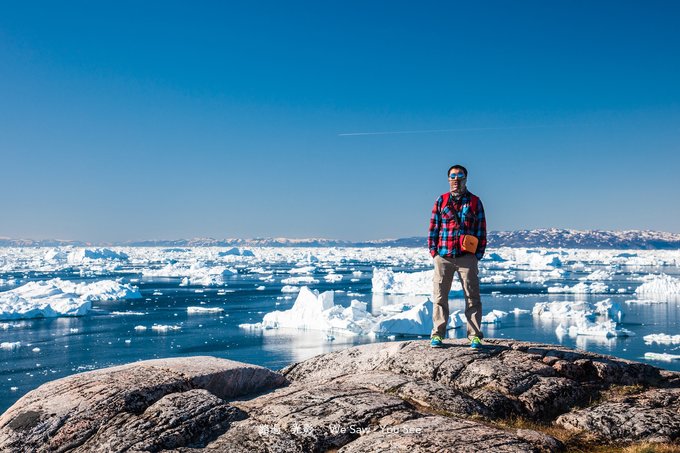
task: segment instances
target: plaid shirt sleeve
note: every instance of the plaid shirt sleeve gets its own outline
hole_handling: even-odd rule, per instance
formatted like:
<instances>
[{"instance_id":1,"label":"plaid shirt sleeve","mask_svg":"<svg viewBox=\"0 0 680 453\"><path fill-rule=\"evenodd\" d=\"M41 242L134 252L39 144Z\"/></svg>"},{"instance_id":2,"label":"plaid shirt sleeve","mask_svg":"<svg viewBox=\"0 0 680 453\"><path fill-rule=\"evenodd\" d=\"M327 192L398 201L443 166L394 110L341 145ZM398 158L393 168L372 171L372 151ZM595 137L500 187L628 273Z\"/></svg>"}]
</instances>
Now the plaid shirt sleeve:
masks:
<instances>
[{"instance_id":1,"label":"plaid shirt sleeve","mask_svg":"<svg viewBox=\"0 0 680 453\"><path fill-rule=\"evenodd\" d=\"M441 226L441 220L440 207L442 200L441 195L436 201L433 208L431 217L430 222L428 240L428 245L430 254L433 258L438 252L439 233Z\"/></svg>"},{"instance_id":2,"label":"plaid shirt sleeve","mask_svg":"<svg viewBox=\"0 0 680 453\"><path fill-rule=\"evenodd\" d=\"M477 228L474 234L479 240L477 250L475 254L479 261L483 258L487 243L486 234L486 221L484 209L480 199L478 202L478 208L477 212L476 221Z\"/></svg>"}]
</instances>

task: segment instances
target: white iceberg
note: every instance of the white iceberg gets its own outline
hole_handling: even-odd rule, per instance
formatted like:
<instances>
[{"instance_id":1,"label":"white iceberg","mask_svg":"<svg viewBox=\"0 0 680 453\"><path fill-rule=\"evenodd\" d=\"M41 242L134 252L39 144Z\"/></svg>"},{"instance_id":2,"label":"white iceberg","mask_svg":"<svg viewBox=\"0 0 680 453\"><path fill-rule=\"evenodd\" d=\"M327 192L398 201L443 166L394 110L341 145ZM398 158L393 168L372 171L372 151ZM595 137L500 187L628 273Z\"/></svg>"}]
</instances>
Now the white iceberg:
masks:
<instances>
[{"instance_id":1,"label":"white iceberg","mask_svg":"<svg viewBox=\"0 0 680 453\"><path fill-rule=\"evenodd\" d=\"M181 329L181 326L171 325L161 325L155 324L150 328L153 330L161 333L165 333L171 331L176 331Z\"/></svg>"},{"instance_id":2,"label":"white iceberg","mask_svg":"<svg viewBox=\"0 0 680 453\"><path fill-rule=\"evenodd\" d=\"M379 320L373 329L376 334L385 335L393 334L404 335L430 335L433 329L433 321L432 317L433 311L433 301L427 300L403 312L388 317L388 318ZM458 328L462 325L459 316L459 310L450 314L447 330Z\"/></svg>"},{"instance_id":3,"label":"white iceberg","mask_svg":"<svg viewBox=\"0 0 680 453\"><path fill-rule=\"evenodd\" d=\"M343 275L334 273L330 273L325 276L324 275L324 280L325 280L330 283L334 283L343 280Z\"/></svg>"},{"instance_id":4,"label":"white iceberg","mask_svg":"<svg viewBox=\"0 0 680 453\"><path fill-rule=\"evenodd\" d=\"M595 313L608 317L610 319L620 323L625 315L620 305L616 302L614 302L610 299L606 299L595 303L594 309Z\"/></svg>"},{"instance_id":5,"label":"white iceberg","mask_svg":"<svg viewBox=\"0 0 680 453\"><path fill-rule=\"evenodd\" d=\"M663 334L652 334L644 336L643 339L646 343L651 344L655 343L662 344L676 344L680 343L680 335L670 335L661 333Z\"/></svg>"},{"instance_id":6,"label":"white iceberg","mask_svg":"<svg viewBox=\"0 0 680 453\"><path fill-rule=\"evenodd\" d=\"M225 284L225 278L229 277L238 273L236 269L223 266L217 266L209 265L204 262L194 262L189 267L177 264L169 264L159 269L142 269L142 275L146 277L162 277L183 278L179 286L186 286L190 285L201 286L220 286Z\"/></svg>"},{"instance_id":7,"label":"white iceberg","mask_svg":"<svg viewBox=\"0 0 680 453\"><path fill-rule=\"evenodd\" d=\"M636 290L636 294L645 295L667 296L676 295L680 295L680 279L664 274L658 275L651 276L651 279L639 286Z\"/></svg>"},{"instance_id":8,"label":"white iceberg","mask_svg":"<svg viewBox=\"0 0 680 453\"><path fill-rule=\"evenodd\" d=\"M78 248L68 254L67 258L68 264L83 264L89 261L105 260L128 261L129 257L126 253L121 252L117 252L107 248L96 248L92 249L82 248Z\"/></svg>"},{"instance_id":9,"label":"white iceberg","mask_svg":"<svg viewBox=\"0 0 680 453\"><path fill-rule=\"evenodd\" d=\"M493 310L482 317L481 322L483 324L491 324L500 323L503 318L507 317L508 313L504 311L498 310Z\"/></svg>"},{"instance_id":10,"label":"white iceberg","mask_svg":"<svg viewBox=\"0 0 680 453\"><path fill-rule=\"evenodd\" d=\"M654 360L665 361L669 362L675 360L680 360L680 355L676 354L646 352L643 357L648 360Z\"/></svg>"},{"instance_id":11,"label":"white iceberg","mask_svg":"<svg viewBox=\"0 0 680 453\"><path fill-rule=\"evenodd\" d=\"M569 302L558 302L540 302L535 304L532 310L532 315L545 319L579 319L593 316L593 314L589 304L583 301Z\"/></svg>"},{"instance_id":12,"label":"white iceberg","mask_svg":"<svg viewBox=\"0 0 680 453\"><path fill-rule=\"evenodd\" d=\"M579 278L579 280L586 281L595 281L612 280L612 274L605 270L597 270L584 277Z\"/></svg>"},{"instance_id":13,"label":"white iceberg","mask_svg":"<svg viewBox=\"0 0 680 453\"><path fill-rule=\"evenodd\" d=\"M187 313L190 314L209 314L220 313L224 311L224 309L220 307L207 307L189 306L191 307L187 307Z\"/></svg>"},{"instance_id":14,"label":"white iceberg","mask_svg":"<svg viewBox=\"0 0 680 453\"><path fill-rule=\"evenodd\" d=\"M553 287L548 287L548 293L570 293L581 294L602 293L606 293L609 291L608 286L600 282L595 282L588 284L584 282L581 282L571 287L567 285L563 286L559 284Z\"/></svg>"},{"instance_id":15,"label":"white iceberg","mask_svg":"<svg viewBox=\"0 0 680 453\"><path fill-rule=\"evenodd\" d=\"M390 269L382 269L374 268L372 280L372 292L378 294L395 294L418 295L431 295L433 287L433 270L423 271L411 273L403 272L394 272ZM454 277L451 291L455 292L462 296L462 287L458 279Z\"/></svg>"},{"instance_id":16,"label":"white iceberg","mask_svg":"<svg viewBox=\"0 0 680 453\"><path fill-rule=\"evenodd\" d=\"M21 346L21 342L4 342L0 343L0 349L5 350L13 350L17 349Z\"/></svg>"},{"instance_id":17,"label":"white iceberg","mask_svg":"<svg viewBox=\"0 0 680 453\"><path fill-rule=\"evenodd\" d=\"M569 327L568 332L570 336L589 336L604 337L608 338L613 337L621 337L632 336L636 335L632 331L622 328L615 322L611 320L600 322L593 322L586 319L578 321L577 325Z\"/></svg>"},{"instance_id":18,"label":"white iceberg","mask_svg":"<svg viewBox=\"0 0 680 453\"><path fill-rule=\"evenodd\" d=\"M319 280L316 279L311 276L305 275L303 276L298 276L286 278L280 281L285 285L294 285L307 284L309 285L314 284L318 284Z\"/></svg>"},{"instance_id":19,"label":"white iceberg","mask_svg":"<svg viewBox=\"0 0 680 453\"><path fill-rule=\"evenodd\" d=\"M368 334L373 326L373 316L366 311L366 304L355 300L351 301L351 306L346 308L334 304L334 291L327 291L320 294L316 291L312 291L305 286L300 289L293 307L289 310L283 311L276 311L265 314L261 323L252 324L243 324L239 327L248 328L261 328L265 329L286 328L308 330L315 330L352 335Z\"/></svg>"},{"instance_id":20,"label":"white iceberg","mask_svg":"<svg viewBox=\"0 0 680 453\"><path fill-rule=\"evenodd\" d=\"M56 278L46 281L30 282L22 286L0 294L0 320L68 316L81 316L90 312L92 301L130 299L140 299L141 295L137 289L129 285L110 280L77 283Z\"/></svg>"}]
</instances>

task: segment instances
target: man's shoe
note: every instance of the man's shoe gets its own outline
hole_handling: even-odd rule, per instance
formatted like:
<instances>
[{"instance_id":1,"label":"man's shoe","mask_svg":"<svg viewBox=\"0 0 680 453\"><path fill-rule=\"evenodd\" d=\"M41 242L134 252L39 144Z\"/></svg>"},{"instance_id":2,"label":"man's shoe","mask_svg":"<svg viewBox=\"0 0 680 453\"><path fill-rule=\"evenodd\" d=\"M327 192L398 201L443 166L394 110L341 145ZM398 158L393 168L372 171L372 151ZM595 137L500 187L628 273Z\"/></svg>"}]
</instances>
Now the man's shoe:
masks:
<instances>
[{"instance_id":1,"label":"man's shoe","mask_svg":"<svg viewBox=\"0 0 680 453\"><path fill-rule=\"evenodd\" d=\"M436 335L432 337L431 340L430 346L433 348L441 348L443 345L442 338L439 336Z\"/></svg>"},{"instance_id":2,"label":"man's shoe","mask_svg":"<svg viewBox=\"0 0 680 453\"><path fill-rule=\"evenodd\" d=\"M473 349L477 349L481 347L482 345L480 338L476 336L473 336L470 341L470 347Z\"/></svg>"}]
</instances>

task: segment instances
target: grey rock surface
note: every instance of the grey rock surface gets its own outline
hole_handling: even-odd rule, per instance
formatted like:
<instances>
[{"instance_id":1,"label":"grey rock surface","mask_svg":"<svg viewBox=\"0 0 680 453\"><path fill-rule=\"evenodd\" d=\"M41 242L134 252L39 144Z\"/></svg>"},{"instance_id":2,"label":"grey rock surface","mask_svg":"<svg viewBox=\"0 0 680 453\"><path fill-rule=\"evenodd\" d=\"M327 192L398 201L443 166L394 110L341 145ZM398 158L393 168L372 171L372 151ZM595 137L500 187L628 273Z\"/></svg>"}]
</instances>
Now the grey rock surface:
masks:
<instances>
[{"instance_id":1,"label":"grey rock surface","mask_svg":"<svg viewBox=\"0 0 680 453\"><path fill-rule=\"evenodd\" d=\"M78 374L50 382L27 394L0 416L0 447L6 451L70 451L80 446L120 414L143 414L147 409L166 395L183 393L193 389L204 389L219 398L229 398L265 391L285 384L286 380L279 374L262 367L211 357L184 358L152 360Z\"/></svg>"},{"instance_id":2,"label":"grey rock surface","mask_svg":"<svg viewBox=\"0 0 680 453\"><path fill-rule=\"evenodd\" d=\"M471 350L463 340L446 340L444 349L431 349L426 341L375 343L321 355L285 368L279 373L256 366L208 357L200 357L147 361L75 375L48 383L24 396L0 418L0 451L75 451L152 451L195 452L204 450L237 452L394 451L422 452L429 451L559 451L566 447L557 439L534 429L513 429L508 426L553 426L566 432L583 430L603 442L678 441L680 375L647 365L551 345L489 339L480 351ZM635 389L635 393L620 396L611 390L619 387ZM507 421L526 420L527 424L513 425Z\"/></svg>"},{"instance_id":3,"label":"grey rock surface","mask_svg":"<svg viewBox=\"0 0 680 453\"><path fill-rule=\"evenodd\" d=\"M556 420L556 424L565 428L580 431L588 431L596 434L601 438L608 441L636 441L659 442L672 442L680 440L680 387L669 389L652 389L636 395L621 396L586 409L578 410L562 415Z\"/></svg>"}]
</instances>

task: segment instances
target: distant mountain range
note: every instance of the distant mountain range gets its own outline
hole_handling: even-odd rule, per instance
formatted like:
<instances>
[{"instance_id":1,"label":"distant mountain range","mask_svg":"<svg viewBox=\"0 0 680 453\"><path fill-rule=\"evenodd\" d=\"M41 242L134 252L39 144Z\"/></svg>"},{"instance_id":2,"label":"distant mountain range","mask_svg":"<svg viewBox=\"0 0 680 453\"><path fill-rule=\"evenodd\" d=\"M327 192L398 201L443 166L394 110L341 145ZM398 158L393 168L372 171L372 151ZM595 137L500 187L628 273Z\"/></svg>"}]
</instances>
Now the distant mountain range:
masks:
<instances>
[{"instance_id":1,"label":"distant mountain range","mask_svg":"<svg viewBox=\"0 0 680 453\"><path fill-rule=\"evenodd\" d=\"M669 249L680 249L680 234L649 231L606 231L592 230L586 231L562 229L537 229L527 230L490 232L488 236L489 247L526 247L608 249L648 249L652 250ZM234 247L278 246L283 247L426 247L427 241L426 237L414 237L365 241L351 241L317 238L298 239L278 238L226 239L201 238L170 240L154 240L107 243L90 243L81 241L14 239L0 237L0 247L111 246L184 247L201 246Z\"/></svg>"}]
</instances>

